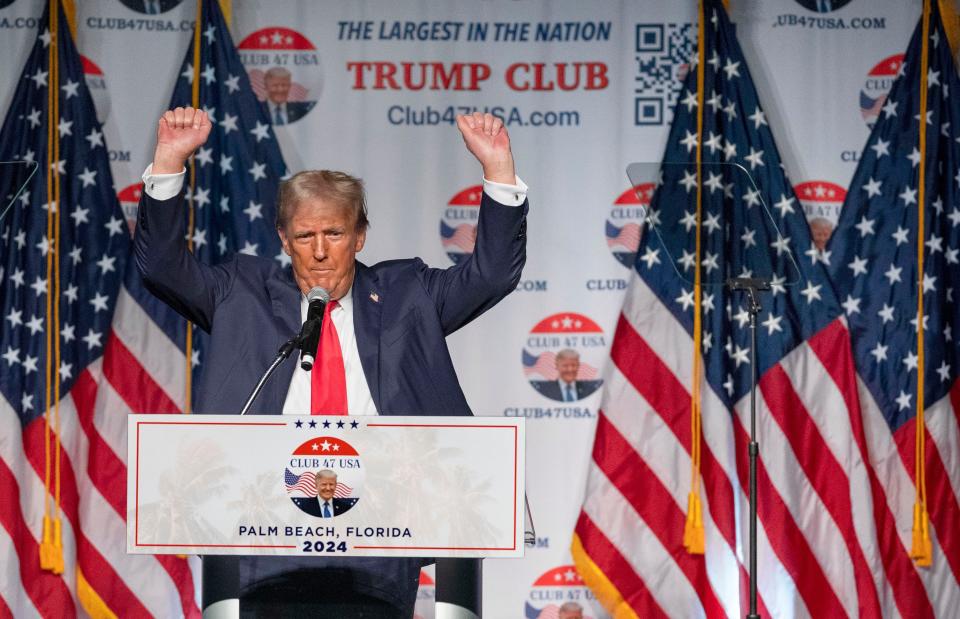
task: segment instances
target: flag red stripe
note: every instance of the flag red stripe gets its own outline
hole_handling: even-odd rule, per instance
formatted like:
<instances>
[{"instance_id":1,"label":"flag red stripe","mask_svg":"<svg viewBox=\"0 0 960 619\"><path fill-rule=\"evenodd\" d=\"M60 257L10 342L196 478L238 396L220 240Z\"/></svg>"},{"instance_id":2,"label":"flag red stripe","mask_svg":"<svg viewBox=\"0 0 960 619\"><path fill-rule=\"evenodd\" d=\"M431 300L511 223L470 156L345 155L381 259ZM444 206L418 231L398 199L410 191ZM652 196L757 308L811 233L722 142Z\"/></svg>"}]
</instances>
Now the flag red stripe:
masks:
<instances>
[{"instance_id":1,"label":"flag red stripe","mask_svg":"<svg viewBox=\"0 0 960 619\"><path fill-rule=\"evenodd\" d=\"M593 451L593 458L597 465L632 506L655 535L697 592L706 613L707 617L725 617L725 612L716 595L706 572L706 564L703 557L689 554L683 547L683 525L685 515L676 504L668 489L663 486L656 475L607 418L602 413L598 420Z\"/></svg>"},{"instance_id":2,"label":"flag red stripe","mask_svg":"<svg viewBox=\"0 0 960 619\"><path fill-rule=\"evenodd\" d=\"M850 333L838 320L807 341L811 348L840 390L850 417L851 426L869 477L873 502L873 519L876 527L881 560L898 609L903 617L933 617L933 609L914 566L900 540L895 517L891 511L883 487L875 470L870 462L863 425L863 420L851 350L848 345Z\"/></svg>"},{"instance_id":3,"label":"flag red stripe","mask_svg":"<svg viewBox=\"0 0 960 619\"><path fill-rule=\"evenodd\" d=\"M611 359L631 384L651 406L671 430L688 453L691 449L690 426L690 394L642 337L633 328L626 318L621 314L612 346ZM702 457L701 468L710 506L710 512L718 529L733 550L735 549L734 496L733 488L705 441L702 445Z\"/></svg>"},{"instance_id":4,"label":"flag red stripe","mask_svg":"<svg viewBox=\"0 0 960 619\"><path fill-rule=\"evenodd\" d=\"M13 615L3 596L4 595L0 595L0 619L12 619Z\"/></svg>"},{"instance_id":5,"label":"flag red stripe","mask_svg":"<svg viewBox=\"0 0 960 619\"><path fill-rule=\"evenodd\" d=\"M691 446L689 416L690 395L647 343L633 328L625 316L621 314L612 345L611 359L631 384L644 398L670 429L689 454ZM705 440L701 447L701 474L710 514L718 530L735 553L737 547L734 518L735 510L733 485ZM741 562L740 567L740 580L749 582L749 575ZM768 615L762 596L758 595L758 611ZM746 597L741 598L746 607Z\"/></svg>"},{"instance_id":6,"label":"flag red stripe","mask_svg":"<svg viewBox=\"0 0 960 619\"><path fill-rule=\"evenodd\" d=\"M956 581L960 583L960 506L950 484L948 474L937 445L930 434L929 430L925 429L925 458L928 513L943 555L947 561ZM916 416L900 426L894 434L894 439L907 471L911 478L915 479L914 454L914 446L916 427Z\"/></svg>"},{"instance_id":7,"label":"flag red stripe","mask_svg":"<svg viewBox=\"0 0 960 619\"><path fill-rule=\"evenodd\" d=\"M182 412L117 336L111 331L104 353L103 368L104 375L118 395L124 400L132 411L139 413L178 413Z\"/></svg>"},{"instance_id":8,"label":"flag red stripe","mask_svg":"<svg viewBox=\"0 0 960 619\"><path fill-rule=\"evenodd\" d=\"M150 613L119 576L113 567L87 539L80 525L78 516L79 498L75 474L66 449L61 454L60 474L61 480L61 504L62 515L69 521L75 537L77 550L77 565L82 570L87 581L100 596L109 608L121 611L130 616L146 616ZM23 435L24 449L27 457L39 477L43 478L44 466L43 423L32 423L26 427Z\"/></svg>"},{"instance_id":9,"label":"flag red stripe","mask_svg":"<svg viewBox=\"0 0 960 619\"><path fill-rule=\"evenodd\" d=\"M38 611L44 617L74 616L76 611L71 594L62 578L47 571L41 570L39 564L39 547L25 521L19 507L20 490L17 479L5 460L0 457L0 492L4 498L0 503L0 525L9 533L19 559L21 580L24 589ZM42 418L37 418L31 425L42 425Z\"/></svg>"},{"instance_id":10,"label":"flag red stripe","mask_svg":"<svg viewBox=\"0 0 960 619\"><path fill-rule=\"evenodd\" d=\"M759 387L768 406L769 413L781 428L808 480L837 525L837 530L843 537L853 565L859 610L867 616L881 616L879 599L869 566L857 539L850 496L850 480L843 468L834 456L793 386L783 367L778 364L768 370L759 382Z\"/></svg>"},{"instance_id":11,"label":"flag red stripe","mask_svg":"<svg viewBox=\"0 0 960 619\"><path fill-rule=\"evenodd\" d=\"M602 571L623 597L626 603L642 617L669 617L658 604L643 581L617 549L585 513L581 512L575 530L585 550L593 562L602 567Z\"/></svg>"},{"instance_id":12,"label":"flag red stripe","mask_svg":"<svg viewBox=\"0 0 960 619\"><path fill-rule=\"evenodd\" d=\"M89 371L84 371L79 375L71 392L77 411L79 422L89 442L87 473L93 484L123 520L126 516L126 488L127 468L124 462L118 458L111 448L97 432L93 422L94 408L97 386ZM193 577L186 560L171 556L157 555L154 557L169 575L178 592L183 613L187 617L199 615L200 611L196 603Z\"/></svg>"},{"instance_id":13,"label":"flag red stripe","mask_svg":"<svg viewBox=\"0 0 960 619\"><path fill-rule=\"evenodd\" d=\"M762 460L757 461L757 506L758 518L766 530L769 543L794 582L812 617L838 617L846 615L846 611L829 582L803 534L786 505L773 486ZM738 476L742 487L748 487L749 477L749 465L747 451L749 437L738 418L734 416L733 421Z\"/></svg>"}]
</instances>

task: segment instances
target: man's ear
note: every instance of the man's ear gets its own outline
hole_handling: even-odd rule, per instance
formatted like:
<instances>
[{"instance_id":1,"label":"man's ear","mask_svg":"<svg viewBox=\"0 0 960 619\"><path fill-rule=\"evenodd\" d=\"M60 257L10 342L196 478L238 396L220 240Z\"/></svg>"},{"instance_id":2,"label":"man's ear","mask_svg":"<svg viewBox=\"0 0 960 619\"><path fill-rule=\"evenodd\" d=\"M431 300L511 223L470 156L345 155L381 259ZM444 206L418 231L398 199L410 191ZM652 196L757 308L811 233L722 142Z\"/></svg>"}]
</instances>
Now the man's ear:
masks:
<instances>
[{"instance_id":1,"label":"man's ear","mask_svg":"<svg viewBox=\"0 0 960 619\"><path fill-rule=\"evenodd\" d=\"M356 241L355 246L355 252L360 252L364 246L365 242L366 235L366 231L365 229L359 232L358 232Z\"/></svg>"}]
</instances>

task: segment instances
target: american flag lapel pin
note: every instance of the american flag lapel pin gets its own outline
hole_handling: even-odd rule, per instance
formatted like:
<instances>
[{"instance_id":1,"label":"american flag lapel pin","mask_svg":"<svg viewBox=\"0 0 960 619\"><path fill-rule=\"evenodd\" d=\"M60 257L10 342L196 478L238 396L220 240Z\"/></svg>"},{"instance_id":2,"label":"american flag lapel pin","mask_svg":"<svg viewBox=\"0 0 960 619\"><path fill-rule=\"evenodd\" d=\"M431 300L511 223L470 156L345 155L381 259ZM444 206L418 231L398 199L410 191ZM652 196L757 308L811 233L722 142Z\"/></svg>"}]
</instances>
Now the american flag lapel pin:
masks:
<instances>
[{"instance_id":1,"label":"american flag lapel pin","mask_svg":"<svg viewBox=\"0 0 960 619\"><path fill-rule=\"evenodd\" d=\"M371 292L369 296L370 299L375 303L379 303L380 299L379 295L375 292Z\"/></svg>"}]
</instances>

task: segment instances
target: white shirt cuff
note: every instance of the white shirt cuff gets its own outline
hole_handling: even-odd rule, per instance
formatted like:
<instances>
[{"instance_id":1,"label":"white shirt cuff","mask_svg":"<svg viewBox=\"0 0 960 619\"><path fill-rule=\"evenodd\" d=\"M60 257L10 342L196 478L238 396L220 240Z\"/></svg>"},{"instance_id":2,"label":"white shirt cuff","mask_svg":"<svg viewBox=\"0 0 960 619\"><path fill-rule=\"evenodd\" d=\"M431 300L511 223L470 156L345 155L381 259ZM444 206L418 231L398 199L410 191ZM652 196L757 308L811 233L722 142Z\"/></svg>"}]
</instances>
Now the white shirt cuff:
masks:
<instances>
[{"instance_id":1,"label":"white shirt cuff","mask_svg":"<svg viewBox=\"0 0 960 619\"><path fill-rule=\"evenodd\" d=\"M177 196L180 192L184 183L186 169L184 168L180 173L164 174L152 174L152 162L145 170L142 177L147 195L156 200L166 200Z\"/></svg>"},{"instance_id":2,"label":"white shirt cuff","mask_svg":"<svg viewBox=\"0 0 960 619\"><path fill-rule=\"evenodd\" d=\"M488 197L501 204L509 206L519 206L523 204L526 199L528 188L526 184L516 175L516 184L505 184L483 179L483 190Z\"/></svg>"}]
</instances>

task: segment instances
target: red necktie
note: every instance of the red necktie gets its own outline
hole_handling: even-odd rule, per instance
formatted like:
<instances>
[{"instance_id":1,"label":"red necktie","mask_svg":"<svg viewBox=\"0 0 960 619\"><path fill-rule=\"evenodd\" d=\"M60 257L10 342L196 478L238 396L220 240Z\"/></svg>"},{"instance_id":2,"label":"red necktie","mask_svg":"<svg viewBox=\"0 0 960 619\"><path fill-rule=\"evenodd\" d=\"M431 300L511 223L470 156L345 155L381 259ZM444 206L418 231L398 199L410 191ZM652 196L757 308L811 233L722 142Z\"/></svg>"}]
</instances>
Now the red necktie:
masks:
<instances>
[{"instance_id":1,"label":"red necktie","mask_svg":"<svg viewBox=\"0 0 960 619\"><path fill-rule=\"evenodd\" d=\"M332 301L326 305L323 321L317 360L311 372L311 414L347 415L347 402L345 369L338 335L331 317L331 310L339 306L338 301Z\"/></svg>"}]
</instances>

